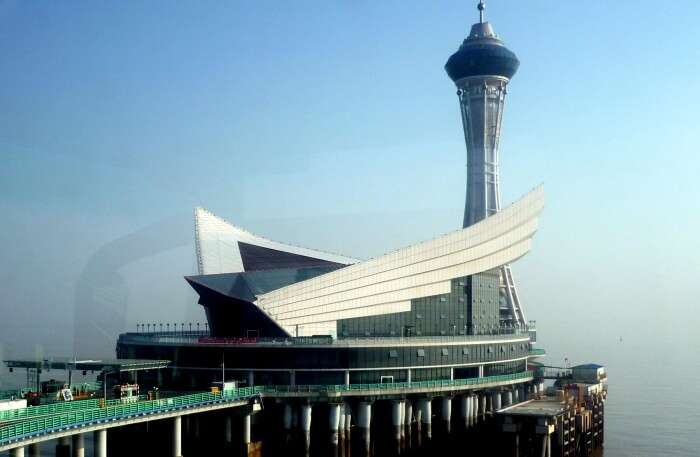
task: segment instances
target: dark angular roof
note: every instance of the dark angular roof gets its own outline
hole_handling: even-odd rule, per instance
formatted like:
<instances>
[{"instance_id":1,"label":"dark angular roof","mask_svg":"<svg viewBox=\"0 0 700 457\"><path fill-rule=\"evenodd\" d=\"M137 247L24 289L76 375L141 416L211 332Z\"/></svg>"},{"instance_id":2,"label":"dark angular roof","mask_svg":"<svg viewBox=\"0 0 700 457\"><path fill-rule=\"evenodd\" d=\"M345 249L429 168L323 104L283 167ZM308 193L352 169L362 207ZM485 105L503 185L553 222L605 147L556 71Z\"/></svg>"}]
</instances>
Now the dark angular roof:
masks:
<instances>
[{"instance_id":1,"label":"dark angular roof","mask_svg":"<svg viewBox=\"0 0 700 457\"><path fill-rule=\"evenodd\" d=\"M238 244L245 272L260 270L265 270L291 268L320 267L334 266L339 267L344 265L338 263L293 253L277 250L239 241Z\"/></svg>"},{"instance_id":2,"label":"dark angular roof","mask_svg":"<svg viewBox=\"0 0 700 457\"><path fill-rule=\"evenodd\" d=\"M297 282L303 281L341 268L345 265L329 263L329 265L303 268L281 268L277 269L206 275L189 276L185 278L200 295L207 291L213 291L226 296L249 302L255 301L257 296Z\"/></svg>"}]
</instances>

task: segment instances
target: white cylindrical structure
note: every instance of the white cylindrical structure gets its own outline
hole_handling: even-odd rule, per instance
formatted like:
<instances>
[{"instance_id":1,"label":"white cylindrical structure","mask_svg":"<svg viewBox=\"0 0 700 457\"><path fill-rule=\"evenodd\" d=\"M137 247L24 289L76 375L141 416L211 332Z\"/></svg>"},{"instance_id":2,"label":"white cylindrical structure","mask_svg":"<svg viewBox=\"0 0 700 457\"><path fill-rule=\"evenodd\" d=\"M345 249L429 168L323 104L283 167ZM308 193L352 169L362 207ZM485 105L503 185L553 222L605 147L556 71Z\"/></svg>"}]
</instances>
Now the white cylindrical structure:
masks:
<instances>
[{"instance_id":1,"label":"white cylindrical structure","mask_svg":"<svg viewBox=\"0 0 700 457\"><path fill-rule=\"evenodd\" d=\"M502 393L502 403L503 407L508 407L513 404L512 397L512 391L508 390Z\"/></svg>"},{"instance_id":2,"label":"white cylindrical structure","mask_svg":"<svg viewBox=\"0 0 700 457\"><path fill-rule=\"evenodd\" d=\"M251 443L251 413L247 414L243 417L243 442L246 446L247 445Z\"/></svg>"},{"instance_id":3,"label":"white cylindrical structure","mask_svg":"<svg viewBox=\"0 0 700 457\"><path fill-rule=\"evenodd\" d=\"M541 383L540 381L538 388L538 392L542 395L546 394L545 393L545 385L543 381Z\"/></svg>"},{"instance_id":4,"label":"white cylindrical structure","mask_svg":"<svg viewBox=\"0 0 700 457\"><path fill-rule=\"evenodd\" d=\"M84 434L80 433L78 434L72 435L72 453L73 457L85 457L85 453Z\"/></svg>"},{"instance_id":5,"label":"white cylindrical structure","mask_svg":"<svg viewBox=\"0 0 700 457\"><path fill-rule=\"evenodd\" d=\"M471 406L471 397L467 395L463 395L460 397L460 415L463 425L468 428L470 424L471 412L470 410Z\"/></svg>"},{"instance_id":6,"label":"white cylindrical structure","mask_svg":"<svg viewBox=\"0 0 700 457\"><path fill-rule=\"evenodd\" d=\"M357 426L361 434L362 446L364 447L365 455L369 455L370 445L370 441L371 411L372 404L369 402L359 402L357 409Z\"/></svg>"},{"instance_id":7,"label":"white cylindrical structure","mask_svg":"<svg viewBox=\"0 0 700 457\"><path fill-rule=\"evenodd\" d=\"M102 429L104 430L99 430L95 431L93 436L94 438L94 451L95 457L107 457L107 429Z\"/></svg>"},{"instance_id":8,"label":"white cylindrical structure","mask_svg":"<svg viewBox=\"0 0 700 457\"><path fill-rule=\"evenodd\" d=\"M492 412L495 412L501 409L501 393L499 392L493 392L491 397L492 399Z\"/></svg>"},{"instance_id":9,"label":"white cylindrical structure","mask_svg":"<svg viewBox=\"0 0 700 457\"><path fill-rule=\"evenodd\" d=\"M345 437L345 420L346 416L345 411L345 404L341 404L340 406L339 404L339 410L338 429L339 437L342 441Z\"/></svg>"},{"instance_id":10,"label":"white cylindrical structure","mask_svg":"<svg viewBox=\"0 0 700 457\"><path fill-rule=\"evenodd\" d=\"M407 375L406 380L409 385L412 381L412 371L409 367L409 369L407 369Z\"/></svg>"},{"instance_id":11,"label":"white cylindrical structure","mask_svg":"<svg viewBox=\"0 0 700 457\"><path fill-rule=\"evenodd\" d=\"M349 370L345 370L344 375L344 383L346 387L350 386L350 374Z\"/></svg>"},{"instance_id":12,"label":"white cylindrical structure","mask_svg":"<svg viewBox=\"0 0 700 457\"><path fill-rule=\"evenodd\" d=\"M481 394L478 401L479 405L479 413L482 419L485 418L487 407L487 396L484 392L484 394Z\"/></svg>"},{"instance_id":13,"label":"white cylindrical structure","mask_svg":"<svg viewBox=\"0 0 700 457\"><path fill-rule=\"evenodd\" d=\"M405 426L406 426L410 428L413 418L413 405L411 401L406 399L405 403L404 420Z\"/></svg>"},{"instance_id":14,"label":"white cylindrical structure","mask_svg":"<svg viewBox=\"0 0 700 457\"><path fill-rule=\"evenodd\" d=\"M391 403L391 413L393 432L395 440L400 441L401 437L401 430L403 426L402 409L402 401L398 400L393 400Z\"/></svg>"},{"instance_id":15,"label":"white cylindrical structure","mask_svg":"<svg viewBox=\"0 0 700 457\"><path fill-rule=\"evenodd\" d=\"M177 416L173 418L173 430L172 434L173 446L173 457L182 457L182 443L181 438L182 420L182 416Z\"/></svg>"},{"instance_id":16,"label":"white cylindrical structure","mask_svg":"<svg viewBox=\"0 0 700 457\"><path fill-rule=\"evenodd\" d=\"M421 426L422 432L425 437L429 439L432 437L432 416L431 399L419 399L419 407L421 414Z\"/></svg>"},{"instance_id":17,"label":"white cylindrical structure","mask_svg":"<svg viewBox=\"0 0 700 457\"><path fill-rule=\"evenodd\" d=\"M520 386L515 386L513 390L513 403L519 403L521 395L520 394Z\"/></svg>"},{"instance_id":18,"label":"white cylindrical structure","mask_svg":"<svg viewBox=\"0 0 700 457\"><path fill-rule=\"evenodd\" d=\"M345 404L344 406L345 412L345 427L346 433L348 440L350 437L351 428L352 422L352 410L349 404Z\"/></svg>"},{"instance_id":19,"label":"white cylindrical structure","mask_svg":"<svg viewBox=\"0 0 700 457\"><path fill-rule=\"evenodd\" d=\"M10 456L13 457L24 457L25 455L25 448L23 447L18 447L10 450Z\"/></svg>"},{"instance_id":20,"label":"white cylindrical structure","mask_svg":"<svg viewBox=\"0 0 700 457\"><path fill-rule=\"evenodd\" d=\"M293 413L292 404L288 403L284 403L283 410L283 426L286 432L290 432L292 428L293 424Z\"/></svg>"},{"instance_id":21,"label":"white cylindrical structure","mask_svg":"<svg viewBox=\"0 0 700 457\"><path fill-rule=\"evenodd\" d=\"M300 408L300 424L304 440L305 448L308 450L310 446L311 421L312 417L312 404L302 404Z\"/></svg>"},{"instance_id":22,"label":"white cylindrical structure","mask_svg":"<svg viewBox=\"0 0 700 457\"><path fill-rule=\"evenodd\" d=\"M445 431L449 434L451 430L451 417L452 401L452 397L441 397L441 416L444 426Z\"/></svg>"},{"instance_id":23,"label":"white cylindrical structure","mask_svg":"<svg viewBox=\"0 0 700 457\"><path fill-rule=\"evenodd\" d=\"M332 444L337 444L339 440L339 432L341 409L341 404L329 404L329 421L330 439Z\"/></svg>"}]
</instances>

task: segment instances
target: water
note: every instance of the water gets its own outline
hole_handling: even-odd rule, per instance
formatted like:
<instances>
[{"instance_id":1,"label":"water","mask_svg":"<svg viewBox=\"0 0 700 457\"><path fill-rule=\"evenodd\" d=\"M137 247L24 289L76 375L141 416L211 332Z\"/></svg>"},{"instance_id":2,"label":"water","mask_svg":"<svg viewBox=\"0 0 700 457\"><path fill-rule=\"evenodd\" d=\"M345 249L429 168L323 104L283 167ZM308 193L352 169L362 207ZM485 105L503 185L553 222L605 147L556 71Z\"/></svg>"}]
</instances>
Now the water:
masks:
<instances>
[{"instance_id":1,"label":"water","mask_svg":"<svg viewBox=\"0 0 700 457\"><path fill-rule=\"evenodd\" d=\"M601 454L605 457L700 457L700 390L697 385L700 380L700 357L698 349L687 336L664 338L644 331L635 336L627 337L621 343L616 335L608 341L599 341L575 350L581 355L568 354L572 360L595 361L605 363L609 377L609 392L606 407L606 437L605 448ZM23 375L10 376L4 370L0 378L0 388L6 388L10 382L23 381ZM42 455L53 456L53 445L46 445L42 450ZM436 455L433 450L411 454L422 457ZM556 363L557 358L551 348L548 363ZM86 439L87 455L91 455L91 439ZM314 457L324 457L323 452L317 451ZM168 443L167 439L159 434L157 438Z\"/></svg>"}]
</instances>

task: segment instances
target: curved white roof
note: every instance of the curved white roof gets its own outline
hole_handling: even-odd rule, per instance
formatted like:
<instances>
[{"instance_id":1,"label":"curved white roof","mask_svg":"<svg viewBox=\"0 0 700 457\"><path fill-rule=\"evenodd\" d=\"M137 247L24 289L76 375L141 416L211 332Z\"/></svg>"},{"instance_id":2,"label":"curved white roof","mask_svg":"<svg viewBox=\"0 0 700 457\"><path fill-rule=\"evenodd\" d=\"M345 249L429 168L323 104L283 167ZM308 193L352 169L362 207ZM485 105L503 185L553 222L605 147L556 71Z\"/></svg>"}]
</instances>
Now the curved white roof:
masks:
<instances>
[{"instance_id":1,"label":"curved white roof","mask_svg":"<svg viewBox=\"0 0 700 457\"><path fill-rule=\"evenodd\" d=\"M310 279L258 296L257 305L287 331L293 335L336 334L336 320L348 318L406 311L410 311L410 299L449 293L452 279L482 272L513 262L529 252L544 203L543 187L539 186L502 211L466 228Z\"/></svg>"},{"instance_id":2,"label":"curved white roof","mask_svg":"<svg viewBox=\"0 0 700 457\"><path fill-rule=\"evenodd\" d=\"M348 265L359 262L358 260L343 256L277 242L258 236L232 224L201 207L197 207L194 211L195 225L195 241L199 275L226 273L237 273L245 271L244 262L239 243L243 243L259 247L324 261Z\"/></svg>"}]
</instances>

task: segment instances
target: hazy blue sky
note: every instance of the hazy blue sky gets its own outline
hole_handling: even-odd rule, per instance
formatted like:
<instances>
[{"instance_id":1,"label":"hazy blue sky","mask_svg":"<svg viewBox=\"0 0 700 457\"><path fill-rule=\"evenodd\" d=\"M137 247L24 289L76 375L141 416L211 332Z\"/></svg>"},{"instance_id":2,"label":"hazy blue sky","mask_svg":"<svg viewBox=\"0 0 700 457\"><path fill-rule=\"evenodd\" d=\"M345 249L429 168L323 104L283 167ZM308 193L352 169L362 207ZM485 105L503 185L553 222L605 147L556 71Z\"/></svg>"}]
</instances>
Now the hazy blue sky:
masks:
<instances>
[{"instance_id":1,"label":"hazy blue sky","mask_svg":"<svg viewBox=\"0 0 700 457\"><path fill-rule=\"evenodd\" d=\"M126 322L203 320L203 313L181 276L195 272L191 211L197 204L267 237L365 258L458 228L462 219L466 160L455 88L442 68L477 18L475 1L201 2L32 2L0 0L0 289L0 353L27 354L39 343L45 352L64 353L72 349L74 308L82 299L80 281L112 283L95 302L126 303ZM544 181L548 202L533 252L514 266L528 318L538 319L541 343L549 348L553 358L573 354L593 335L601 342L659 334L661 340L698 348L698 341L688 335L697 328L700 217L699 142L700 3L693 1L529 1L488 1L487 17L522 63L509 88L502 140L502 186L506 203ZM91 278L100 263L110 262L118 252L118 278ZM92 348L114 349L109 335Z\"/></svg>"}]
</instances>

